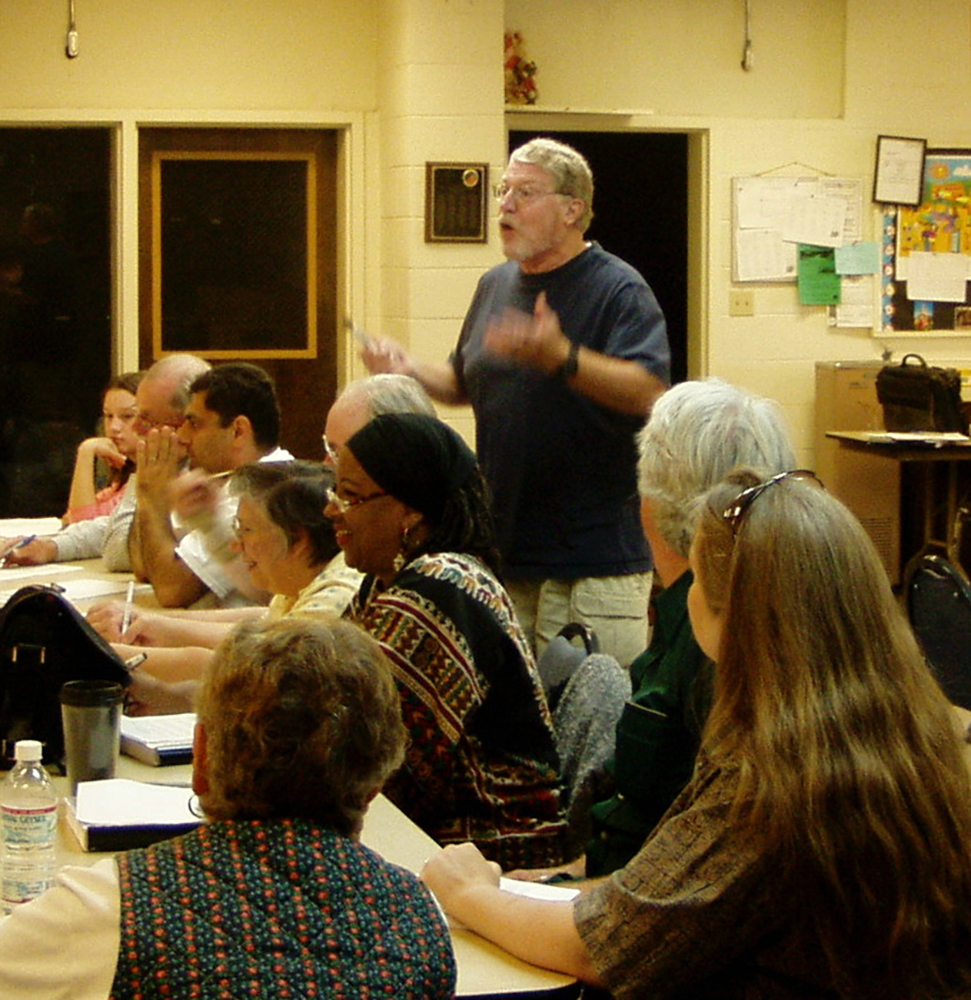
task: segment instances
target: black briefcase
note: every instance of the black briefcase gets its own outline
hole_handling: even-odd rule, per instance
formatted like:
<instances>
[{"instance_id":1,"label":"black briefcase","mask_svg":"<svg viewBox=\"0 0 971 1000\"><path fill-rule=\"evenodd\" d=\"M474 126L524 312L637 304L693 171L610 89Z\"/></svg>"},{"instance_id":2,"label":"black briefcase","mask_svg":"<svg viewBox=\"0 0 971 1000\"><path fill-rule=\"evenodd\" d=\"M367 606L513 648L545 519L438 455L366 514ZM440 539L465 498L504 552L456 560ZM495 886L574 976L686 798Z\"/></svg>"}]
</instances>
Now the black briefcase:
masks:
<instances>
[{"instance_id":1,"label":"black briefcase","mask_svg":"<svg viewBox=\"0 0 971 1000\"><path fill-rule=\"evenodd\" d=\"M877 399L883 407L885 430L903 432L951 432L968 433L968 421L961 404L961 380L957 369L929 366L921 355L911 353L904 356L899 365L885 365L876 376Z\"/></svg>"},{"instance_id":2,"label":"black briefcase","mask_svg":"<svg viewBox=\"0 0 971 1000\"><path fill-rule=\"evenodd\" d=\"M62 765L64 750L59 695L64 682L77 679L101 679L128 685L129 674L121 657L93 628L56 585L30 585L17 590L0 610L0 767L9 767L13 761L14 745L18 739L38 739L44 744L43 762Z\"/></svg>"}]
</instances>

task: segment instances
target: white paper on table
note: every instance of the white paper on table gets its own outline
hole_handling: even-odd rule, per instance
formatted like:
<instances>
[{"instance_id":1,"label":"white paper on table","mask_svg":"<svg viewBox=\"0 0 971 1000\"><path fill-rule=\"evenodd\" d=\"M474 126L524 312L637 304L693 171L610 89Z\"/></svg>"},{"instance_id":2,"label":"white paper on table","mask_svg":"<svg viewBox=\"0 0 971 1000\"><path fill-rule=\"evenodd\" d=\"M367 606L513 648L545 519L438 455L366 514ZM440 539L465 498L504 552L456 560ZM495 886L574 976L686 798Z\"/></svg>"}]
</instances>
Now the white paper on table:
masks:
<instances>
[{"instance_id":1,"label":"white paper on table","mask_svg":"<svg viewBox=\"0 0 971 1000\"><path fill-rule=\"evenodd\" d=\"M569 887L569 883L563 884L552 884L537 882L531 882L501 877L499 883L499 888L503 890L520 896L542 900L562 902L571 900L579 894L579 889ZM432 894L436 904L451 929L461 929L466 926L452 916L447 914L436 897Z\"/></svg>"},{"instance_id":2,"label":"white paper on table","mask_svg":"<svg viewBox=\"0 0 971 1000\"><path fill-rule=\"evenodd\" d=\"M50 577L83 572L84 567L71 564L45 564L43 565L15 566L5 566L0 569L0 586L6 581L15 581L31 579L38 577Z\"/></svg>"},{"instance_id":3,"label":"white paper on table","mask_svg":"<svg viewBox=\"0 0 971 1000\"><path fill-rule=\"evenodd\" d=\"M63 526L60 517L39 517L37 518L10 518L0 519L0 537L7 538L32 535L53 535L60 531Z\"/></svg>"},{"instance_id":4,"label":"white paper on table","mask_svg":"<svg viewBox=\"0 0 971 1000\"><path fill-rule=\"evenodd\" d=\"M62 590L63 596L73 603L109 596L124 594L126 590L126 584L124 580L119 581L86 579L52 581ZM0 591L0 604L5 603L24 583L22 577L14 581L15 586ZM7 582L6 571L0 569L0 584ZM82 569L82 567L59 567L58 573L65 569L70 571ZM30 567L34 569L45 569L50 567ZM41 579L40 583L52 582Z\"/></svg>"},{"instance_id":5,"label":"white paper on table","mask_svg":"<svg viewBox=\"0 0 971 1000\"><path fill-rule=\"evenodd\" d=\"M191 811L190 804L194 797L192 790L186 787L139 782L128 779L113 778L79 783L75 811L78 821L89 826L160 826L198 824L200 818Z\"/></svg>"},{"instance_id":6,"label":"white paper on table","mask_svg":"<svg viewBox=\"0 0 971 1000\"><path fill-rule=\"evenodd\" d=\"M540 882L532 882L500 877L500 886L502 890L526 897L556 901L567 901L579 895L579 889L570 887L569 883L558 883L552 884Z\"/></svg>"}]
</instances>

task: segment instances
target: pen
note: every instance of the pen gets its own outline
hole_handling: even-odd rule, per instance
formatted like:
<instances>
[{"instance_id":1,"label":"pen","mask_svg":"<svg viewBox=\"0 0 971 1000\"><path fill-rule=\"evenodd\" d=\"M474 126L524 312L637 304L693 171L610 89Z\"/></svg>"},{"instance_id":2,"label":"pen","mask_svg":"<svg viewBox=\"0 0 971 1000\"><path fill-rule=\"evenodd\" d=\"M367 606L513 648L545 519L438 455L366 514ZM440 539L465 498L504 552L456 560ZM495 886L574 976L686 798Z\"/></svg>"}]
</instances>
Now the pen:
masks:
<instances>
[{"instance_id":1,"label":"pen","mask_svg":"<svg viewBox=\"0 0 971 1000\"><path fill-rule=\"evenodd\" d=\"M124 665L127 671L130 673L148 658L148 652L141 652L134 655L124 661Z\"/></svg>"},{"instance_id":2,"label":"pen","mask_svg":"<svg viewBox=\"0 0 971 1000\"><path fill-rule=\"evenodd\" d=\"M36 534L31 534L33 535L26 536L8 546L0 557L0 565L5 565L6 559L9 554L15 550L24 547L32 542L37 538Z\"/></svg>"},{"instance_id":3,"label":"pen","mask_svg":"<svg viewBox=\"0 0 971 1000\"><path fill-rule=\"evenodd\" d=\"M372 346L372 338L361 328L356 325L350 317L346 317L344 323L345 328L350 330L357 341L364 348Z\"/></svg>"},{"instance_id":4,"label":"pen","mask_svg":"<svg viewBox=\"0 0 971 1000\"><path fill-rule=\"evenodd\" d=\"M127 632L130 626L135 583L134 580L129 580L127 588L126 599L122 621L121 632L122 637Z\"/></svg>"}]
</instances>

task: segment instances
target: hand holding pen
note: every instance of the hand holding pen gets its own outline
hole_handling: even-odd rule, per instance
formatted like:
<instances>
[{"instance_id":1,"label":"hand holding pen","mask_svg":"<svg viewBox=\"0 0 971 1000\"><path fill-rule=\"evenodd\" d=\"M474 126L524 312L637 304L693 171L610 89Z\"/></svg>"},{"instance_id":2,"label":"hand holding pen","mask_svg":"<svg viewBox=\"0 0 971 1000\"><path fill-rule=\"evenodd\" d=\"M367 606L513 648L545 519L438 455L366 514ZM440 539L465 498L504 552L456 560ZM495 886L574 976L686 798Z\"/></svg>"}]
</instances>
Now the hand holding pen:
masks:
<instances>
[{"instance_id":1,"label":"hand holding pen","mask_svg":"<svg viewBox=\"0 0 971 1000\"><path fill-rule=\"evenodd\" d=\"M29 565L40 565L56 560L57 554L57 546L53 540L30 535L11 539L0 540L0 566Z\"/></svg>"}]
</instances>

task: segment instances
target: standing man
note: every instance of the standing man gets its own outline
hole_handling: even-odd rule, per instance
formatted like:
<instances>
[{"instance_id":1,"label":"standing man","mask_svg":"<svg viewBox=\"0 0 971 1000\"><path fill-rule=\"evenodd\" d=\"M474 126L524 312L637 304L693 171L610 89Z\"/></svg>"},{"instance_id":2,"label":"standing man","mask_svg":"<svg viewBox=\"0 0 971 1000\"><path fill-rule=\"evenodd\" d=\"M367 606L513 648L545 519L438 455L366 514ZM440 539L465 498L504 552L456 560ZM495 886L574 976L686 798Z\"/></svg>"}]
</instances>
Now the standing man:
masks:
<instances>
[{"instance_id":1,"label":"standing man","mask_svg":"<svg viewBox=\"0 0 971 1000\"><path fill-rule=\"evenodd\" d=\"M603 649L628 665L645 647L652 561L640 526L636 482L636 435L669 378L670 355L663 315L650 287L633 268L584 237L592 217L593 178L584 156L565 144L540 137L513 152L498 188L500 236L506 261L481 278L454 351L445 364L413 360L394 340L374 339L361 353L369 370L407 373L420 380L434 399L450 404L471 403L476 416L478 457L490 486L506 582L526 630L534 635L538 654L563 625L578 620L596 629Z\"/></svg>"},{"instance_id":2,"label":"standing man","mask_svg":"<svg viewBox=\"0 0 971 1000\"><path fill-rule=\"evenodd\" d=\"M162 607L185 607L212 593L216 606L231 606L256 602L267 596L255 593L237 553L230 550L236 501L226 493L226 475L246 463L260 461L290 461L294 456L278 446L280 417L274 382L263 369L248 363L228 363L203 371L189 384L189 399L181 424L150 431L137 450L138 504L130 544L133 570L138 578L150 582ZM180 472L185 456L189 458L190 471Z\"/></svg>"}]
</instances>

